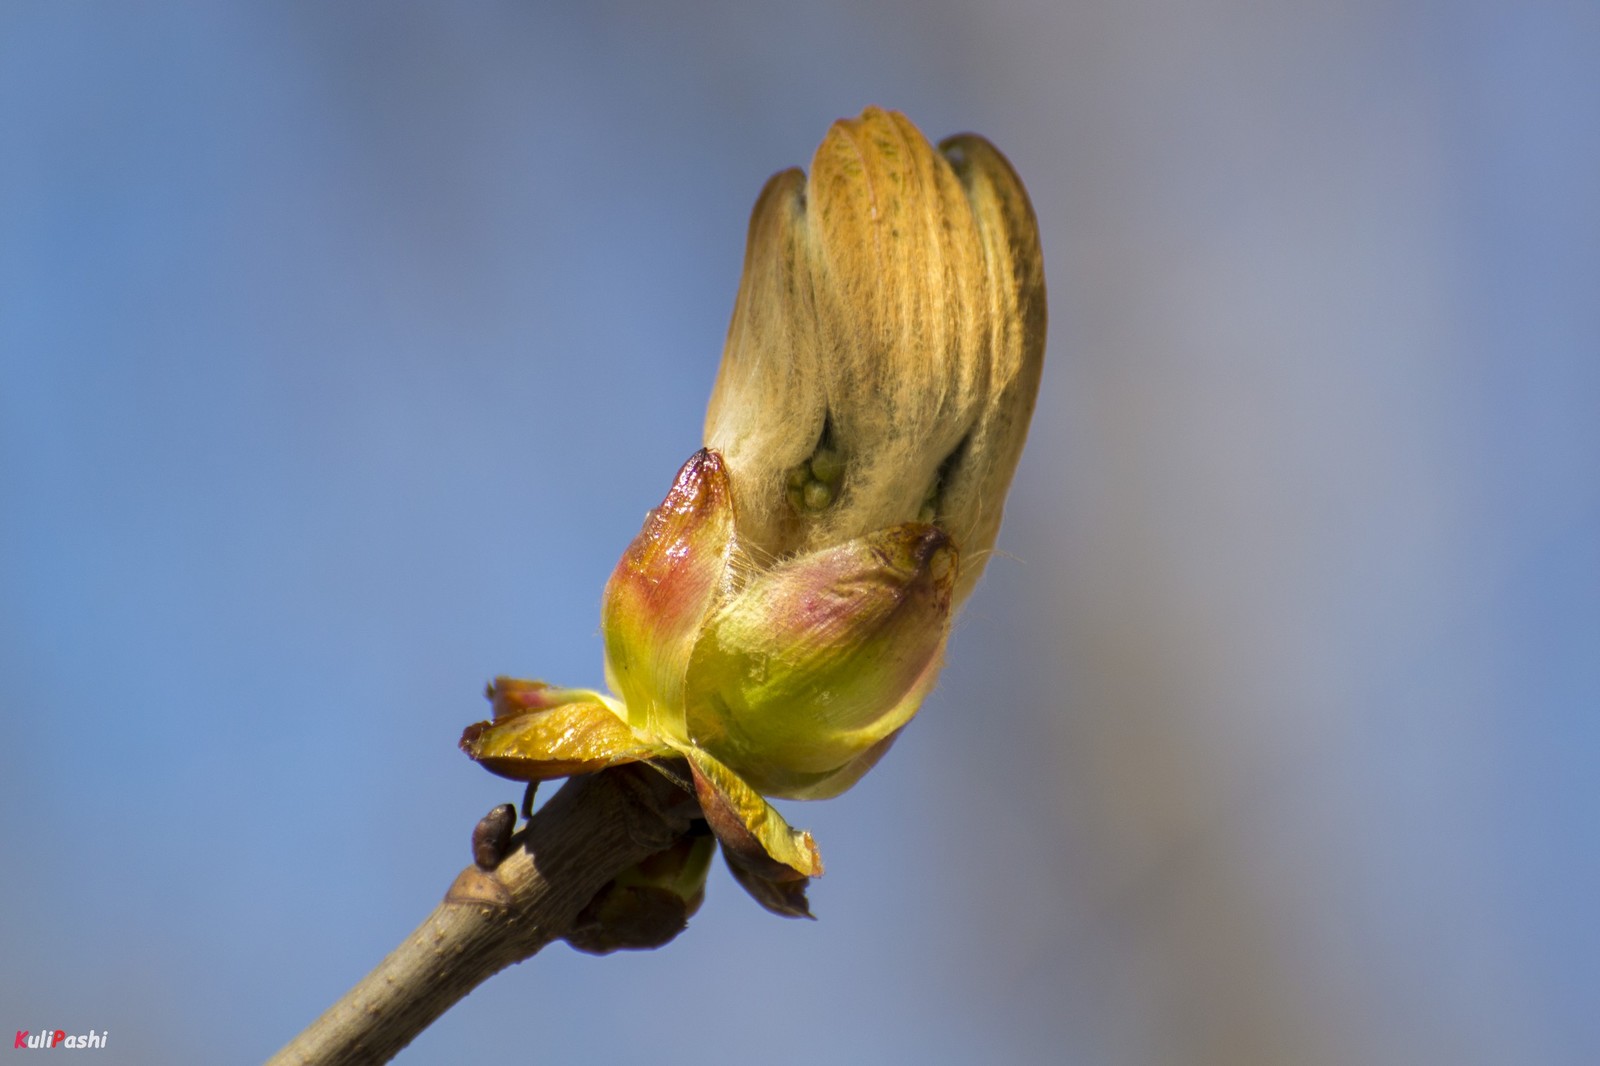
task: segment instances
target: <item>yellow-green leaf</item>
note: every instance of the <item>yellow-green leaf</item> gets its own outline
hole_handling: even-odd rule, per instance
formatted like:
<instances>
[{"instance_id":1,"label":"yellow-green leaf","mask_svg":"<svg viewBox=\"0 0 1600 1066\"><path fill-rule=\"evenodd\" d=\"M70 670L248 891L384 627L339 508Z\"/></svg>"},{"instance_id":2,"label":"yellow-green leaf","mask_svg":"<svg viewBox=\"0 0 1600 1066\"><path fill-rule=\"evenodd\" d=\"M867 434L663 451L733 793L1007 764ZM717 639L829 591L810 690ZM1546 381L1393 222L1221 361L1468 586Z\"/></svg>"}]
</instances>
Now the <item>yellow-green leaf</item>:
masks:
<instances>
[{"instance_id":1,"label":"yellow-green leaf","mask_svg":"<svg viewBox=\"0 0 1600 1066\"><path fill-rule=\"evenodd\" d=\"M701 749L685 746L679 752L689 760L697 795L707 822L722 844L731 861L739 862L769 881L795 881L823 874L823 868L814 840L808 832L792 829L780 813L738 775Z\"/></svg>"},{"instance_id":2,"label":"yellow-green leaf","mask_svg":"<svg viewBox=\"0 0 1600 1066\"><path fill-rule=\"evenodd\" d=\"M540 781L594 771L671 752L635 734L600 694L584 690L556 689L542 683L501 678L489 690L495 706L495 719L468 726L459 742L463 751L491 772L517 781Z\"/></svg>"}]
</instances>

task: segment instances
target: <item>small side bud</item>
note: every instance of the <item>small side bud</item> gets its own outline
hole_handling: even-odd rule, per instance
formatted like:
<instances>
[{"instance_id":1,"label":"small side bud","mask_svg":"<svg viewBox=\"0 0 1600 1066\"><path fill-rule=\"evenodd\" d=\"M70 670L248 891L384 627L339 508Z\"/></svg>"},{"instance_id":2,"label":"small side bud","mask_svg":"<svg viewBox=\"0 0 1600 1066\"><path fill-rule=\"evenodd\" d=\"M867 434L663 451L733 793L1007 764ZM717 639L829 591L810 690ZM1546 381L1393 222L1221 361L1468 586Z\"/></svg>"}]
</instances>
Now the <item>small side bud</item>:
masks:
<instances>
[{"instance_id":1,"label":"small side bud","mask_svg":"<svg viewBox=\"0 0 1600 1066\"><path fill-rule=\"evenodd\" d=\"M507 852L517 816L516 809L512 804L507 803L495 807L476 824L472 834L472 852L475 865L484 871L493 870L504 858Z\"/></svg>"}]
</instances>

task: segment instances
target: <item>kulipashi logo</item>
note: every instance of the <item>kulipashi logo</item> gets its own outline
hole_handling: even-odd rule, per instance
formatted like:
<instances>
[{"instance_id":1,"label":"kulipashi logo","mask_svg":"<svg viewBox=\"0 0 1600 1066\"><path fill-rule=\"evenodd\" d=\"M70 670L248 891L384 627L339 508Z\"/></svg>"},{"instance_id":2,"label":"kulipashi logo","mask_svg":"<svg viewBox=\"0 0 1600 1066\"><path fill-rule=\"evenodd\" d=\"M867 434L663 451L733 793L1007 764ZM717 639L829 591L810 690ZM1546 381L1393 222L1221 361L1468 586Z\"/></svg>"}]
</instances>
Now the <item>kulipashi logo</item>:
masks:
<instances>
[{"instance_id":1,"label":"kulipashi logo","mask_svg":"<svg viewBox=\"0 0 1600 1066\"><path fill-rule=\"evenodd\" d=\"M14 1049L52 1049L56 1048L75 1049L104 1049L107 1045L110 1030L102 1031L93 1030L83 1034L69 1034L63 1030L47 1030L34 1031L16 1030Z\"/></svg>"}]
</instances>

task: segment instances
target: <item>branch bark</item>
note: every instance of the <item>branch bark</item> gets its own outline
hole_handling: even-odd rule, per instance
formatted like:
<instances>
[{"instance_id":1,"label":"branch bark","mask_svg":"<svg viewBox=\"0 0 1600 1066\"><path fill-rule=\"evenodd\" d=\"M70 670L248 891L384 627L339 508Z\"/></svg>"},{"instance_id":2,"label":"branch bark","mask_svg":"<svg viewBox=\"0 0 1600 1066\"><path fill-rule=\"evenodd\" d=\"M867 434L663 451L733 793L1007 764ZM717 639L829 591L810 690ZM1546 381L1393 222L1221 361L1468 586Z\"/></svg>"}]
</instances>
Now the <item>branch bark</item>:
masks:
<instances>
[{"instance_id":1,"label":"branch bark","mask_svg":"<svg viewBox=\"0 0 1600 1066\"><path fill-rule=\"evenodd\" d=\"M695 799L659 772L633 764L569 780L512 839L510 851L493 871L473 866L464 869L434 912L368 975L274 1057L267 1066L352 1066L386 1062L474 987L507 966L530 957L547 944L568 934L585 905L617 875L680 839L700 812Z\"/></svg>"}]
</instances>

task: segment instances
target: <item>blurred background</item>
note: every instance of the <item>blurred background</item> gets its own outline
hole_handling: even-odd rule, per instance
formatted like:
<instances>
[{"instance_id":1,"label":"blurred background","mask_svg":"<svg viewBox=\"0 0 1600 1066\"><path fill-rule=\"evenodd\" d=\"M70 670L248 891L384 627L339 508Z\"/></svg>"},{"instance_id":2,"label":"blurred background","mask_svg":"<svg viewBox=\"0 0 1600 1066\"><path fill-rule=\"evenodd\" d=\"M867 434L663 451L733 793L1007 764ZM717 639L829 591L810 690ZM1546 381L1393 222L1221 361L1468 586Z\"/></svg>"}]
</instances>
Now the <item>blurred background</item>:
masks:
<instances>
[{"instance_id":1,"label":"blurred background","mask_svg":"<svg viewBox=\"0 0 1600 1066\"><path fill-rule=\"evenodd\" d=\"M844 798L788 810L820 839L829 872L811 893L819 923L784 922L756 908L719 868L690 931L661 952L593 959L558 945L486 984L432 1027L398 1061L1224 1064L1571 1064L1600 1062L1600 15L1594 3L1011 3L563 5L522 3L5 4L0 34L0 1029L110 1030L109 1063L248 1062L266 1058L400 942L466 862L471 824L518 790L471 765L455 746L494 673L599 683L598 594L619 553L694 448L740 270L747 211L769 173L807 160L831 121L873 102L903 110L932 138L976 129L1006 151L1033 192L1046 252L1053 321L1043 391L994 564L959 622L943 684L888 760Z\"/></svg>"}]
</instances>

